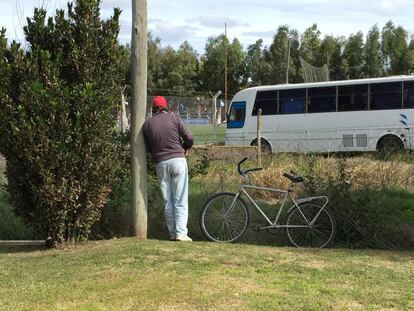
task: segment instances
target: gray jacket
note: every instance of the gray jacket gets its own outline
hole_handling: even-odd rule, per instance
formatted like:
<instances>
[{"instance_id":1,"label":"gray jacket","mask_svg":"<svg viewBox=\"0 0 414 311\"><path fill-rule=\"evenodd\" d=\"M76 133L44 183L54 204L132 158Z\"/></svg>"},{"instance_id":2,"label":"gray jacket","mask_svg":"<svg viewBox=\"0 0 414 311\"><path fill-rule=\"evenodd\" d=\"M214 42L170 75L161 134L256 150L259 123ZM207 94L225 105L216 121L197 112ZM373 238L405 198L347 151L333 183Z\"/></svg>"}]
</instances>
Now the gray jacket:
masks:
<instances>
[{"instance_id":1,"label":"gray jacket","mask_svg":"<svg viewBox=\"0 0 414 311\"><path fill-rule=\"evenodd\" d=\"M158 113L157 113L145 121L143 128L144 137L147 149L147 151L151 153L153 159L156 163L173 158L184 157L185 150L190 149L193 144L193 138L190 131L180 118L174 114L163 111Z\"/></svg>"}]
</instances>

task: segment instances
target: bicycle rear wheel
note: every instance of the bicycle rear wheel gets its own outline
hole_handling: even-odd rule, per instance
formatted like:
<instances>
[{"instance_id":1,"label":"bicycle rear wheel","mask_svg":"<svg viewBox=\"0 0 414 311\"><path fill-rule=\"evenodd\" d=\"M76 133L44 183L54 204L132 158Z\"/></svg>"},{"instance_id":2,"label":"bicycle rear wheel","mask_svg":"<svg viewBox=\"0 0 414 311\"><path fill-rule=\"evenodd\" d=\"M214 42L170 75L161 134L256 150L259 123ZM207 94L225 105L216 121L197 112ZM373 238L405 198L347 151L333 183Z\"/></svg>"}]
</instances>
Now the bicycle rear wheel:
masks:
<instances>
[{"instance_id":1,"label":"bicycle rear wheel","mask_svg":"<svg viewBox=\"0 0 414 311\"><path fill-rule=\"evenodd\" d=\"M322 248L328 246L333 240L336 230L336 224L331 212L326 207L322 210L313 225L309 225L323 207L310 203L302 203L297 207L293 208L288 215L286 225L287 225L285 233L290 244L296 247L305 247Z\"/></svg>"},{"instance_id":2,"label":"bicycle rear wheel","mask_svg":"<svg viewBox=\"0 0 414 311\"><path fill-rule=\"evenodd\" d=\"M239 240L245 232L248 226L250 220L250 216L248 208L245 202L239 197L234 201L236 195L233 193L219 193L210 198L203 207L200 214L200 227L203 234L208 240L218 242L235 242Z\"/></svg>"}]
</instances>

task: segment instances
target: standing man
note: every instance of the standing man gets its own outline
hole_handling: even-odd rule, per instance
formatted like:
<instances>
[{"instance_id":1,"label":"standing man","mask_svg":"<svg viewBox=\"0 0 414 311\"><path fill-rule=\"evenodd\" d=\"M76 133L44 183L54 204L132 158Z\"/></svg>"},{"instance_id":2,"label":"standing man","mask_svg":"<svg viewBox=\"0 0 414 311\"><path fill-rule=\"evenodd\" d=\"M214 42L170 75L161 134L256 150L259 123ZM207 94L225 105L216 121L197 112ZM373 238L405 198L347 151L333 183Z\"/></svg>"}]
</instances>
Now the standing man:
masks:
<instances>
[{"instance_id":1,"label":"standing man","mask_svg":"<svg viewBox=\"0 0 414 311\"><path fill-rule=\"evenodd\" d=\"M170 240L183 241L193 241L188 235L187 222L188 224L188 171L186 159L189 150L193 144L193 138L191 133L178 116L172 113L168 112L166 99L161 96L155 96L152 100L152 108L153 116L145 121L143 128L144 137L147 149L151 154L153 159L156 164L156 171L165 205L165 217L170 237Z\"/></svg>"}]
</instances>

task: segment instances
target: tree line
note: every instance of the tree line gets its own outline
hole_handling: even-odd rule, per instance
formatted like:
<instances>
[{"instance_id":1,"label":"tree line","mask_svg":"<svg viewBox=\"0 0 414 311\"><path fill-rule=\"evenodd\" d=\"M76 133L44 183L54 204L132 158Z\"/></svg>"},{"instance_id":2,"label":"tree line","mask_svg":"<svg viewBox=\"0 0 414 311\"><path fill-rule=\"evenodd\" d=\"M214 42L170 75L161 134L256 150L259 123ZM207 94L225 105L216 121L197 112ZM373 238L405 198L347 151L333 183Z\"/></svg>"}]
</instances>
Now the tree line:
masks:
<instances>
[{"instance_id":1,"label":"tree line","mask_svg":"<svg viewBox=\"0 0 414 311\"><path fill-rule=\"evenodd\" d=\"M200 56L186 40L176 51L171 46L161 47L161 40L148 34L148 82L149 94L188 96L224 89L224 75L225 59L227 55L228 89L229 95L235 94L241 89L251 86L285 83L287 74L289 83L298 83L303 82L303 73L300 61L300 57L311 65L319 67L328 65L330 80L339 80L378 77L405 74L411 74L414 70L414 37L409 38L408 32L401 26L397 26L390 20L381 29L376 25L372 26L366 36L360 31L347 37L328 35L322 37L321 32L315 24L308 28L302 33L284 24L277 29L270 46L265 46L262 38L244 48L236 37L230 42L224 34L214 37L209 37L205 45L205 52ZM124 47L126 58L129 54L128 47ZM289 65L287 70L288 52L289 48ZM127 74L127 83L130 78Z\"/></svg>"}]
</instances>

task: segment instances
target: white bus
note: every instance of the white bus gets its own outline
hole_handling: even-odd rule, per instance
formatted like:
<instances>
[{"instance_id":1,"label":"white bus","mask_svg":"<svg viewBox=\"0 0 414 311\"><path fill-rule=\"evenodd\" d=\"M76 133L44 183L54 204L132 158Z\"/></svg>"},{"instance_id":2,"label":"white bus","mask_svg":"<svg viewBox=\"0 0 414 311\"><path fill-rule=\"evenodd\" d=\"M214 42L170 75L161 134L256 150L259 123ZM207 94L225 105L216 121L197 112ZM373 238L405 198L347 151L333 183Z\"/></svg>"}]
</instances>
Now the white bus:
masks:
<instances>
[{"instance_id":1,"label":"white bus","mask_svg":"<svg viewBox=\"0 0 414 311\"><path fill-rule=\"evenodd\" d=\"M257 110L262 109L261 143L263 149L275 152L305 152L372 151L379 150L414 149L414 133L412 133L414 121L414 76L393 76L393 77L338 81L253 87L238 92L234 97L229 108L226 136L226 145L233 146L247 146L257 144Z\"/></svg>"}]
</instances>

